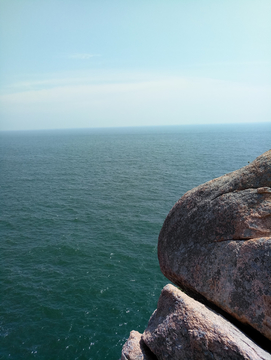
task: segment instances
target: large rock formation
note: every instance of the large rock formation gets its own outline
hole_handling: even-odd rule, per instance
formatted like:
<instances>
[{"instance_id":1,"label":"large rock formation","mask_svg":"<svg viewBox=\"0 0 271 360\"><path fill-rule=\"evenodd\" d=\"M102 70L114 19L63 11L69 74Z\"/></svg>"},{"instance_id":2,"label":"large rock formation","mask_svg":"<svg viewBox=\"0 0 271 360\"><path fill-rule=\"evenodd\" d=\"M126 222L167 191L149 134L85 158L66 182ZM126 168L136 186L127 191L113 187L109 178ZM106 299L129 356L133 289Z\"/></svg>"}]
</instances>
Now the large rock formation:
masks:
<instances>
[{"instance_id":1,"label":"large rock formation","mask_svg":"<svg viewBox=\"0 0 271 360\"><path fill-rule=\"evenodd\" d=\"M222 316L209 309L204 305L188 296L172 285L167 285L163 289L157 305L157 309L153 314L145 331L142 337L143 341L160 360L176 359L189 360L193 359L224 360L228 359L235 360L239 360L244 359L249 360L271 360L271 355L259 347Z\"/></svg>"},{"instance_id":2,"label":"large rock formation","mask_svg":"<svg viewBox=\"0 0 271 360\"><path fill-rule=\"evenodd\" d=\"M271 151L268 151L247 166L241 169L208 182L186 193L174 206L168 215L160 232L158 244L158 256L161 269L166 277L195 296L199 295L215 304L242 322L251 325L271 341L271 188Z\"/></svg>"},{"instance_id":3,"label":"large rock formation","mask_svg":"<svg viewBox=\"0 0 271 360\"><path fill-rule=\"evenodd\" d=\"M208 182L186 193L174 206L168 215L160 232L158 244L158 256L161 269L166 277L185 290L190 297L172 285L167 285L163 290L159 299L157 309L153 314L143 335L133 331L122 350L122 360L180 360L203 360L207 359L226 360L271 360L271 204L271 150L256 159L253 163L241 169ZM259 341L260 346L256 345L255 341ZM246 336L242 331L251 334Z\"/></svg>"}]
</instances>

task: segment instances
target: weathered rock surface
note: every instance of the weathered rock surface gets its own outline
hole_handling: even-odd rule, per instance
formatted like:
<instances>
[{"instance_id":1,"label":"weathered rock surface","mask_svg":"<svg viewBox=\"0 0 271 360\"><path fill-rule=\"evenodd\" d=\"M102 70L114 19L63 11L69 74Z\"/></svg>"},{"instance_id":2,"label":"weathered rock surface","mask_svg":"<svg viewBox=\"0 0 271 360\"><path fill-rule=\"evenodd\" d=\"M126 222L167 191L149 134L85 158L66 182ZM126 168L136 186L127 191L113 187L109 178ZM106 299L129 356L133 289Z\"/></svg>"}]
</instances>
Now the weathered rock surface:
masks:
<instances>
[{"instance_id":1,"label":"weathered rock surface","mask_svg":"<svg viewBox=\"0 0 271 360\"><path fill-rule=\"evenodd\" d=\"M249 324L271 340L271 151L268 151L247 166L241 169L208 182L186 193L174 206L168 215L160 232L158 244L158 256L161 269L165 276L177 285L195 294L199 294L215 304L242 322Z\"/></svg>"},{"instance_id":2,"label":"weathered rock surface","mask_svg":"<svg viewBox=\"0 0 271 360\"><path fill-rule=\"evenodd\" d=\"M144 341L159 360L173 360L177 359L188 360L214 359L219 360L238 360L243 359L250 360L271 360L271 355L260 348L234 326L224 318L199 302L191 298L172 285L167 285L164 288L159 299L157 309L153 314L145 331L142 337Z\"/></svg>"},{"instance_id":3,"label":"weathered rock surface","mask_svg":"<svg viewBox=\"0 0 271 360\"><path fill-rule=\"evenodd\" d=\"M141 338L142 336L143 335L136 331L130 331L130 336L124 345L122 349L121 360L157 360L157 357L150 351Z\"/></svg>"}]
</instances>

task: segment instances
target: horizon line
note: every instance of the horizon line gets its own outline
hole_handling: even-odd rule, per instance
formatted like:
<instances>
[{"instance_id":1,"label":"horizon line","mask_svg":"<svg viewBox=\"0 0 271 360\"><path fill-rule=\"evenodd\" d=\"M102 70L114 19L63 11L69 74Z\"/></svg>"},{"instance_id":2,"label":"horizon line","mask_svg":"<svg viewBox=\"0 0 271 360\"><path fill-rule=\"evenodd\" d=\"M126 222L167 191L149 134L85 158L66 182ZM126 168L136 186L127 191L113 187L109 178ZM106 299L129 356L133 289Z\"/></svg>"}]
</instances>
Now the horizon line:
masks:
<instances>
[{"instance_id":1,"label":"horizon line","mask_svg":"<svg viewBox=\"0 0 271 360\"><path fill-rule=\"evenodd\" d=\"M142 125L120 126L109 126L81 127L59 128L27 129L11 129L1 130L0 128L0 133L13 132L31 132L54 131L59 131L64 130L62 131L77 130L103 130L124 129L128 129L151 128L181 127L190 126L209 126L232 125L253 125L270 124L271 126L271 121L264 121L260 122L254 121L256 122L234 122L230 123L226 122L222 123L202 123L184 124L180 124L158 125Z\"/></svg>"}]
</instances>

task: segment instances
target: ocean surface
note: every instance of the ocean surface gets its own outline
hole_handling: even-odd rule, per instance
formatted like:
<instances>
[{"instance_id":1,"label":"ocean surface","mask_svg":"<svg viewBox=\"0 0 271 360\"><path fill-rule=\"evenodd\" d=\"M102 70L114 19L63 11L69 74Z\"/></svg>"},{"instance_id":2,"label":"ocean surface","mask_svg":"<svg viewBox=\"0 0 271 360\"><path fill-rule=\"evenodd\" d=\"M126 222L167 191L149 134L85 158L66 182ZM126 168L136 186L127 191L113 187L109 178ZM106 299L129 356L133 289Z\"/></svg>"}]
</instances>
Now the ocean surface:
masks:
<instances>
[{"instance_id":1,"label":"ocean surface","mask_svg":"<svg viewBox=\"0 0 271 360\"><path fill-rule=\"evenodd\" d=\"M44 359L49 360L68 359L119 360L121 353L121 348L132 330L143 332L156 305L163 286L169 282L160 272L157 256L157 239L164 220L174 203L188 190L200 184L246 165L271 147L271 123L259 124L104 129L66 130L21 132L0 132L0 359Z\"/></svg>"}]
</instances>

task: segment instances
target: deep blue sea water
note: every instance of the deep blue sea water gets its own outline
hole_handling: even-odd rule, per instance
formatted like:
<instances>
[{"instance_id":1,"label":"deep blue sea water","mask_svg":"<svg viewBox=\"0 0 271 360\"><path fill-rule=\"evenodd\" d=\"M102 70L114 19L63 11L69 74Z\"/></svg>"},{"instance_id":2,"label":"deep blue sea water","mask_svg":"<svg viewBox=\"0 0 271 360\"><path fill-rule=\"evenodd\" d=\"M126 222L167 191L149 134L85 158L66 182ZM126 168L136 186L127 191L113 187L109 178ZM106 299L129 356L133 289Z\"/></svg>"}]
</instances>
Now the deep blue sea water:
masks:
<instances>
[{"instance_id":1,"label":"deep blue sea water","mask_svg":"<svg viewBox=\"0 0 271 360\"><path fill-rule=\"evenodd\" d=\"M152 313L155 309L161 289L168 281L160 272L157 257L157 238L166 215L177 200L188 190L200 184L246 165L271 147L271 123L264 124L195 126L41 131L0 133L0 359L75 359L110 360L119 359L122 346L133 329L143 332Z\"/></svg>"}]
</instances>

